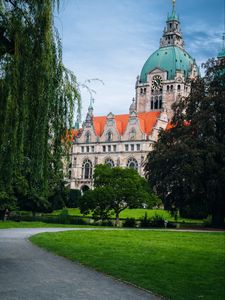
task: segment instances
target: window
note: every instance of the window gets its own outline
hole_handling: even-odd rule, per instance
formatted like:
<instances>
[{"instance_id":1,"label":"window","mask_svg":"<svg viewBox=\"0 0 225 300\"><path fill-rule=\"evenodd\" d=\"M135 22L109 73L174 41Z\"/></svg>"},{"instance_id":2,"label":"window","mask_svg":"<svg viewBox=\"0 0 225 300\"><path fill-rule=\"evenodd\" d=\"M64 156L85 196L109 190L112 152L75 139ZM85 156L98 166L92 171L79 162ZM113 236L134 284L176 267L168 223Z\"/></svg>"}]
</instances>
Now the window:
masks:
<instances>
[{"instance_id":1,"label":"window","mask_svg":"<svg viewBox=\"0 0 225 300\"><path fill-rule=\"evenodd\" d=\"M105 160L105 164L109 166L110 167L114 167L114 161L111 159L109 158Z\"/></svg>"},{"instance_id":2,"label":"window","mask_svg":"<svg viewBox=\"0 0 225 300\"><path fill-rule=\"evenodd\" d=\"M130 140L134 140L136 137L136 132L134 128L132 128L129 134L129 136Z\"/></svg>"},{"instance_id":3,"label":"window","mask_svg":"<svg viewBox=\"0 0 225 300\"><path fill-rule=\"evenodd\" d=\"M106 146L103 146L103 152L106 152Z\"/></svg>"},{"instance_id":4,"label":"window","mask_svg":"<svg viewBox=\"0 0 225 300\"><path fill-rule=\"evenodd\" d=\"M113 151L116 152L116 147L117 149L116 145L113 145Z\"/></svg>"},{"instance_id":5,"label":"window","mask_svg":"<svg viewBox=\"0 0 225 300\"><path fill-rule=\"evenodd\" d=\"M170 89L173 90L173 85L172 86L171 84Z\"/></svg>"},{"instance_id":6,"label":"window","mask_svg":"<svg viewBox=\"0 0 225 300\"><path fill-rule=\"evenodd\" d=\"M162 106L162 96L159 96L159 107L161 110Z\"/></svg>"},{"instance_id":7,"label":"window","mask_svg":"<svg viewBox=\"0 0 225 300\"><path fill-rule=\"evenodd\" d=\"M131 151L134 151L134 144L131 144Z\"/></svg>"},{"instance_id":8,"label":"window","mask_svg":"<svg viewBox=\"0 0 225 300\"><path fill-rule=\"evenodd\" d=\"M151 97L151 109L155 108L154 107L154 103L153 100L154 102L154 97Z\"/></svg>"},{"instance_id":9,"label":"window","mask_svg":"<svg viewBox=\"0 0 225 300\"><path fill-rule=\"evenodd\" d=\"M138 163L136 159L132 158L131 158L129 159L128 159L127 163L127 167L135 170L138 170Z\"/></svg>"},{"instance_id":10,"label":"window","mask_svg":"<svg viewBox=\"0 0 225 300\"><path fill-rule=\"evenodd\" d=\"M109 142L113 140L112 139L113 136L111 131L110 130L107 134L106 140Z\"/></svg>"},{"instance_id":11,"label":"window","mask_svg":"<svg viewBox=\"0 0 225 300\"><path fill-rule=\"evenodd\" d=\"M86 139L85 137L86 143L89 143L91 138L91 136L90 132L87 132L86 135Z\"/></svg>"},{"instance_id":12,"label":"window","mask_svg":"<svg viewBox=\"0 0 225 300\"><path fill-rule=\"evenodd\" d=\"M94 146L91 146L91 151L94 152L95 148L94 150Z\"/></svg>"},{"instance_id":13,"label":"window","mask_svg":"<svg viewBox=\"0 0 225 300\"><path fill-rule=\"evenodd\" d=\"M167 90L168 92L170 88L168 84L167 86Z\"/></svg>"},{"instance_id":14,"label":"window","mask_svg":"<svg viewBox=\"0 0 225 300\"><path fill-rule=\"evenodd\" d=\"M179 84L177 88L178 88L178 91L180 91L181 87Z\"/></svg>"},{"instance_id":15,"label":"window","mask_svg":"<svg viewBox=\"0 0 225 300\"><path fill-rule=\"evenodd\" d=\"M86 147L86 152L89 153L89 146Z\"/></svg>"},{"instance_id":16,"label":"window","mask_svg":"<svg viewBox=\"0 0 225 300\"><path fill-rule=\"evenodd\" d=\"M84 151L84 147L82 145L81 150L83 154Z\"/></svg>"},{"instance_id":17,"label":"window","mask_svg":"<svg viewBox=\"0 0 225 300\"><path fill-rule=\"evenodd\" d=\"M129 145L127 143L125 146L125 151L129 151Z\"/></svg>"},{"instance_id":18,"label":"window","mask_svg":"<svg viewBox=\"0 0 225 300\"><path fill-rule=\"evenodd\" d=\"M137 151L140 151L140 144L137 144L136 147Z\"/></svg>"},{"instance_id":19,"label":"window","mask_svg":"<svg viewBox=\"0 0 225 300\"><path fill-rule=\"evenodd\" d=\"M92 176L92 164L90 160L86 160L83 162L82 169L82 178L87 179L91 178Z\"/></svg>"},{"instance_id":20,"label":"window","mask_svg":"<svg viewBox=\"0 0 225 300\"><path fill-rule=\"evenodd\" d=\"M111 145L108 145L108 152L111 152Z\"/></svg>"},{"instance_id":21,"label":"window","mask_svg":"<svg viewBox=\"0 0 225 300\"><path fill-rule=\"evenodd\" d=\"M154 107L154 109L158 109L158 96L155 96Z\"/></svg>"}]
</instances>

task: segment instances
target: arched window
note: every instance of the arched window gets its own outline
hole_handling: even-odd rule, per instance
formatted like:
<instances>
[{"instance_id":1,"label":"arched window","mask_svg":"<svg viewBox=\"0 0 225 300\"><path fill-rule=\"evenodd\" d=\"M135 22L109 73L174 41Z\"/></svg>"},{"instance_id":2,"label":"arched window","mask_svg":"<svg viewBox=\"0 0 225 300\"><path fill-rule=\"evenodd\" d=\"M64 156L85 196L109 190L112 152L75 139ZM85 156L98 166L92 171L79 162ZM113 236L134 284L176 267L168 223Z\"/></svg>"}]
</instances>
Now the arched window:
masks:
<instances>
[{"instance_id":1,"label":"arched window","mask_svg":"<svg viewBox=\"0 0 225 300\"><path fill-rule=\"evenodd\" d=\"M91 138L91 135L89 131L88 131L85 136L86 143L89 143Z\"/></svg>"},{"instance_id":2,"label":"arched window","mask_svg":"<svg viewBox=\"0 0 225 300\"><path fill-rule=\"evenodd\" d=\"M154 109L158 109L159 104L158 106L159 103L158 102L158 96L155 96L154 107Z\"/></svg>"},{"instance_id":3,"label":"arched window","mask_svg":"<svg viewBox=\"0 0 225 300\"><path fill-rule=\"evenodd\" d=\"M129 134L129 136L130 140L134 140L136 137L136 132L134 128L132 128Z\"/></svg>"},{"instance_id":4,"label":"arched window","mask_svg":"<svg viewBox=\"0 0 225 300\"><path fill-rule=\"evenodd\" d=\"M155 108L154 107L154 97L151 97L151 109Z\"/></svg>"},{"instance_id":5,"label":"arched window","mask_svg":"<svg viewBox=\"0 0 225 300\"><path fill-rule=\"evenodd\" d=\"M159 96L159 107L161 110L162 106L162 96Z\"/></svg>"},{"instance_id":6,"label":"arched window","mask_svg":"<svg viewBox=\"0 0 225 300\"><path fill-rule=\"evenodd\" d=\"M112 141L113 135L111 131L107 132L106 136L106 140L109 142Z\"/></svg>"},{"instance_id":7,"label":"arched window","mask_svg":"<svg viewBox=\"0 0 225 300\"><path fill-rule=\"evenodd\" d=\"M127 163L127 167L135 170L138 170L138 163L136 159L132 158L131 158L129 159L128 159Z\"/></svg>"},{"instance_id":8,"label":"arched window","mask_svg":"<svg viewBox=\"0 0 225 300\"><path fill-rule=\"evenodd\" d=\"M178 88L178 91L180 91L181 87L179 84L177 88Z\"/></svg>"},{"instance_id":9,"label":"arched window","mask_svg":"<svg viewBox=\"0 0 225 300\"><path fill-rule=\"evenodd\" d=\"M92 177L92 164L90 160L86 160L83 162L82 169L82 178L84 179L88 179Z\"/></svg>"},{"instance_id":10,"label":"arched window","mask_svg":"<svg viewBox=\"0 0 225 300\"><path fill-rule=\"evenodd\" d=\"M108 158L105 160L105 164L112 168L113 166L114 168L114 161L112 159Z\"/></svg>"}]
</instances>

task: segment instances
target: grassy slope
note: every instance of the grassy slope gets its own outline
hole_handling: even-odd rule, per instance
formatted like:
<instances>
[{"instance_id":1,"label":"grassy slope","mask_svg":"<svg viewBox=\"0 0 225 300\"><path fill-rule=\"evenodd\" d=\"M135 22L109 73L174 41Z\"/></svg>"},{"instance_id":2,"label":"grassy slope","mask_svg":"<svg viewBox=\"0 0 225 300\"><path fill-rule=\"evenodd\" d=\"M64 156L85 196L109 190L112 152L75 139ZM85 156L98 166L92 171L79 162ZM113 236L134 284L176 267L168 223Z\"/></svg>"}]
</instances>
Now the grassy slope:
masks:
<instances>
[{"instance_id":1,"label":"grassy slope","mask_svg":"<svg viewBox=\"0 0 225 300\"><path fill-rule=\"evenodd\" d=\"M141 219L147 212L147 216L150 217L156 214L162 216L166 219L170 221L174 221L174 219L170 214L168 211L163 210L159 210L141 209L126 209L120 213L120 218L130 218ZM68 208L68 211L70 215L82 216L82 214L80 212L79 208ZM179 218L178 221L194 222L202 222L202 220L197 220L189 219ZM59 211L54 211L53 214L56 215L60 214L61 210L57 210ZM116 216L111 216L114 217Z\"/></svg>"},{"instance_id":2,"label":"grassy slope","mask_svg":"<svg viewBox=\"0 0 225 300\"><path fill-rule=\"evenodd\" d=\"M87 226L73 225L55 224L50 223L38 222L23 222L5 221L6 222L0 221L0 229L15 228L53 228L62 228L81 227L85 227Z\"/></svg>"},{"instance_id":3,"label":"grassy slope","mask_svg":"<svg viewBox=\"0 0 225 300\"><path fill-rule=\"evenodd\" d=\"M225 289L225 273L224 268L225 246L224 248L225 237L223 233L191 233L169 232L139 231L105 231L48 233L31 237L31 241L38 245L70 259L81 263L116 277L130 282L164 296L170 299L195 299L220 300L224 299Z\"/></svg>"}]
</instances>

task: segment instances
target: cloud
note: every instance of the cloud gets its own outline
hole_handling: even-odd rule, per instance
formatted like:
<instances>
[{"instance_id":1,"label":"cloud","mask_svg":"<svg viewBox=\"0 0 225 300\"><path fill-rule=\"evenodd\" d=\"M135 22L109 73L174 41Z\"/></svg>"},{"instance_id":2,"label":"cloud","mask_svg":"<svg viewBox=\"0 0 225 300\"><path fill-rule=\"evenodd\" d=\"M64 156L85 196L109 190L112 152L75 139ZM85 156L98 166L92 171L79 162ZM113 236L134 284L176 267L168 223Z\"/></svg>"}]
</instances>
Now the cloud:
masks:
<instances>
[{"instance_id":1,"label":"cloud","mask_svg":"<svg viewBox=\"0 0 225 300\"><path fill-rule=\"evenodd\" d=\"M159 42L165 23L167 12L171 10L171 1L167 0L73 0L66 0L61 12L56 21L63 40L63 57L65 65L76 73L79 82L83 82L89 78L98 78L104 81L104 86L95 81L89 85L96 90L94 109L96 115L106 115L111 111L116 114L128 112L131 100L135 93L136 76L140 74L142 67L147 59L159 46ZM187 51L196 59L199 64L211 57L215 56L220 48L220 36L219 25L222 19L222 13L219 7L224 0L200 0L189 0L188 2L178 1L177 5L180 12L182 25ZM82 89L83 111L83 118L85 117L90 98L88 92Z\"/></svg>"}]
</instances>

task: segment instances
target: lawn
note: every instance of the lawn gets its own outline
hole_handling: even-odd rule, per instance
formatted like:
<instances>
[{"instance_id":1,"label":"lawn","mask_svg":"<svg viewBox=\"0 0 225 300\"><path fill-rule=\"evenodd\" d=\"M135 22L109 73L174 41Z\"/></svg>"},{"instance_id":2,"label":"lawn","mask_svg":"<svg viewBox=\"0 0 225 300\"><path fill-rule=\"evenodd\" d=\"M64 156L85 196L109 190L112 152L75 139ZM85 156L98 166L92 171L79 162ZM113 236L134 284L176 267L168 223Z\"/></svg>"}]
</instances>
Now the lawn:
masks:
<instances>
[{"instance_id":1,"label":"lawn","mask_svg":"<svg viewBox=\"0 0 225 300\"><path fill-rule=\"evenodd\" d=\"M120 213L120 218L131 218L140 219L144 217L146 212L149 218L157 214L163 217L169 221L175 221L174 219L169 212L165 210L156 209L150 210L152 209L126 209ZM80 212L79 208L67 208L68 212L70 215L81 216L83 215ZM188 219L182 218L178 218L178 220L176 221L183 222L200 223L204 222L202 220ZM60 214L62 210L57 210L59 211L55 211L51 214L56 215ZM115 215L111 216L115 218Z\"/></svg>"},{"instance_id":2,"label":"lawn","mask_svg":"<svg viewBox=\"0 0 225 300\"><path fill-rule=\"evenodd\" d=\"M224 233L203 233L151 231L130 230L132 231L109 231L71 232L49 233L39 234L30 238L32 242L40 246L58 254L115 277L132 283L170 299L189 299L224 300L225 290L225 237Z\"/></svg>"},{"instance_id":3,"label":"lawn","mask_svg":"<svg viewBox=\"0 0 225 300\"><path fill-rule=\"evenodd\" d=\"M72 225L58 224L39 222L28 222L20 221L22 222L6 221L0 221L0 229L15 228L66 228L79 227L83 228L88 226L76 225Z\"/></svg>"}]
</instances>

